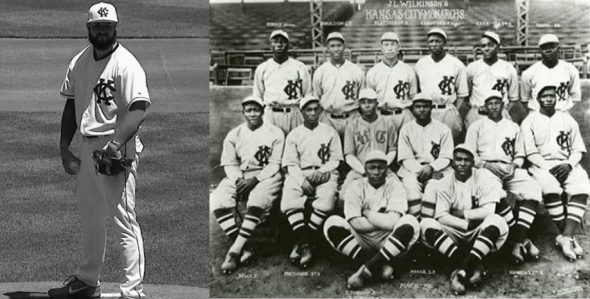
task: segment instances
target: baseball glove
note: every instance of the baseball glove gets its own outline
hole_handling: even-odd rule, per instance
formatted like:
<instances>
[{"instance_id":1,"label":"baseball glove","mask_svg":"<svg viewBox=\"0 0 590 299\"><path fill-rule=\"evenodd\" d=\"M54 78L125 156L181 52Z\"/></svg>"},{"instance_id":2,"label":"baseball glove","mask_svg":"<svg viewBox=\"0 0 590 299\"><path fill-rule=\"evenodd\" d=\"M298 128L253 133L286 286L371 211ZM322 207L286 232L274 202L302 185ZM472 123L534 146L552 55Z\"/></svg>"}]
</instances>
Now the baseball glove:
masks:
<instances>
[{"instance_id":1,"label":"baseball glove","mask_svg":"<svg viewBox=\"0 0 590 299\"><path fill-rule=\"evenodd\" d=\"M109 176L114 176L126 170L126 168L132 165L133 160L128 158L122 157L120 158L109 156L104 148L100 150L95 150L92 156L95 163L95 167L98 172L104 175Z\"/></svg>"}]
</instances>

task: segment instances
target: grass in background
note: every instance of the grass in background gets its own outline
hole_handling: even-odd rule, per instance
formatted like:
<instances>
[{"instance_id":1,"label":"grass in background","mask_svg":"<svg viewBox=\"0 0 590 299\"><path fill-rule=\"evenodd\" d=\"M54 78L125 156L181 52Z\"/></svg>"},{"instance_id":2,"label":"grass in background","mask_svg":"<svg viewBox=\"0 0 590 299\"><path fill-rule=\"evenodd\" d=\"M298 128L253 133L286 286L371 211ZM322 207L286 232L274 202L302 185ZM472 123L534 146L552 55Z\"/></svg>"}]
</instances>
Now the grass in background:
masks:
<instances>
[{"instance_id":1,"label":"grass in background","mask_svg":"<svg viewBox=\"0 0 590 299\"><path fill-rule=\"evenodd\" d=\"M0 281L46 281L61 280L75 271L79 257L80 235L74 177L64 174L58 149L60 113L50 113L0 112L0 121L3 131L0 149L4 158L0 160L0 177L3 195L0 201L0 257ZM145 283L188 285L204 287L207 283L207 273L195 269L207 269L208 203L208 182L207 159L199 158L199 153L207 153L208 113L149 113L142 130L142 139L146 147L140 161L137 194L137 213L143 232L146 260ZM118 242L110 222L106 258L102 281L123 281L123 272L119 259ZM76 137L74 145L80 141Z\"/></svg>"}]
</instances>

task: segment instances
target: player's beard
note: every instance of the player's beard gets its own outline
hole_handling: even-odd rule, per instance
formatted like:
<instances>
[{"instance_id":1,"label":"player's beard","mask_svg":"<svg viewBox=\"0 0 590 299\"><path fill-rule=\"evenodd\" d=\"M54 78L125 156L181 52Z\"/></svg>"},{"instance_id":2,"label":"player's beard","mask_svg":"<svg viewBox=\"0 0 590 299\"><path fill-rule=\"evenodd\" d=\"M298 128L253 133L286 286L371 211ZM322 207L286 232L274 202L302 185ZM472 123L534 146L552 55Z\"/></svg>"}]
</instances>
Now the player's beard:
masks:
<instances>
[{"instance_id":1,"label":"player's beard","mask_svg":"<svg viewBox=\"0 0 590 299\"><path fill-rule=\"evenodd\" d=\"M92 44L95 49L102 51L109 49L116 41L117 35L117 31L115 30L113 34L110 38L105 34L106 38L103 39L98 37L98 35L94 36L89 32L88 35L89 42Z\"/></svg>"}]
</instances>

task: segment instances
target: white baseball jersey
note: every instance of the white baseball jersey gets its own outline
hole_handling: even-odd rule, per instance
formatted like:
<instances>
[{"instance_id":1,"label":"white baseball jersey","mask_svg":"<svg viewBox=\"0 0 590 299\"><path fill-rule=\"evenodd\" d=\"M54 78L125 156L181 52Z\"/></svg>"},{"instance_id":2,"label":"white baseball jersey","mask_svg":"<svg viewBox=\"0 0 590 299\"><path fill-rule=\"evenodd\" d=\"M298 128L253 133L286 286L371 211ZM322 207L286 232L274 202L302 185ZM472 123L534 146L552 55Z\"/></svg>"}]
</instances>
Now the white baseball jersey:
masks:
<instances>
[{"instance_id":1,"label":"white baseball jersey","mask_svg":"<svg viewBox=\"0 0 590 299\"><path fill-rule=\"evenodd\" d=\"M480 161L487 161L511 163L517 157L524 157L524 144L520 133L520 129L518 125L512 121L502 118L498 123L486 117L480 119L475 122L468 128L465 140L465 144L469 147L476 150L476 164Z\"/></svg>"},{"instance_id":2,"label":"white baseball jersey","mask_svg":"<svg viewBox=\"0 0 590 299\"><path fill-rule=\"evenodd\" d=\"M127 115L129 106L136 101L150 101L144 70L134 56L119 43L112 54L98 61L94 59L93 48L89 46L83 50L72 59L70 63L60 91L61 95L75 100L76 118L79 131L83 136L103 136L115 134L117 119L122 119ZM141 153L141 144L138 138L132 142L127 143L127 153L129 157L134 157L136 150Z\"/></svg>"},{"instance_id":3,"label":"white baseball jersey","mask_svg":"<svg viewBox=\"0 0 590 299\"><path fill-rule=\"evenodd\" d=\"M499 58L493 65L486 64L482 58L469 64L466 69L467 80L470 91L470 96L469 103L474 106L481 107L485 105L486 98L489 94L490 90L496 90L501 92L505 105L510 101L516 101L519 99L517 70L511 64Z\"/></svg>"},{"instance_id":4,"label":"white baseball jersey","mask_svg":"<svg viewBox=\"0 0 590 299\"><path fill-rule=\"evenodd\" d=\"M406 196L404 187L398 179L390 177L386 178L385 184L375 189L369 182L367 177L353 181L345 195L344 213L346 220L362 216L362 211L367 210L378 212L397 212L402 215L406 213L408 208Z\"/></svg>"},{"instance_id":5,"label":"white baseball jersey","mask_svg":"<svg viewBox=\"0 0 590 299\"><path fill-rule=\"evenodd\" d=\"M528 107L533 110L539 110L539 104L536 99L537 95L533 94L533 91L537 90L548 83L551 83L557 86L557 97L556 110L567 111L573 106L573 102L581 102L581 88L579 74L578 70L570 63L560 59L555 67L549 68L540 61L537 62L524 71L522 75L521 98L521 102L528 102Z\"/></svg>"},{"instance_id":6,"label":"white baseball jersey","mask_svg":"<svg viewBox=\"0 0 590 299\"><path fill-rule=\"evenodd\" d=\"M550 117L535 111L531 111L527 117L522 122L521 127L524 143L525 152L527 156L538 153L546 160L566 160L570 157L571 153L578 152L585 153L586 149L585 145L580 134L578 123L568 113L560 111L556 111L554 115Z\"/></svg>"},{"instance_id":7,"label":"white baseball jersey","mask_svg":"<svg viewBox=\"0 0 590 299\"><path fill-rule=\"evenodd\" d=\"M488 203L498 203L504 192L501 184L491 172L485 169L481 169L473 168L472 176L464 182L457 180L454 174L445 176L437 183L436 198L435 219L449 215L451 210L460 210L465 211L477 208Z\"/></svg>"},{"instance_id":8,"label":"white baseball jersey","mask_svg":"<svg viewBox=\"0 0 590 299\"><path fill-rule=\"evenodd\" d=\"M260 170L270 163L280 164L284 145L284 134L279 128L271 124L263 123L262 126L253 131L249 128L245 122L229 132L224 141L220 162L220 166L230 166L232 165L239 166L241 170L245 172L249 171Z\"/></svg>"},{"instance_id":9,"label":"white baseball jersey","mask_svg":"<svg viewBox=\"0 0 590 299\"><path fill-rule=\"evenodd\" d=\"M453 141L450 129L444 124L439 121L433 119L430 123L424 127L418 124L415 120L404 125L400 131L398 145L398 161L406 166L405 160L412 161L415 167L411 167L410 171L415 172L419 171L424 164L430 164L435 171L439 171L448 165L448 161L452 159L453 145Z\"/></svg>"},{"instance_id":10,"label":"white baseball jersey","mask_svg":"<svg viewBox=\"0 0 590 299\"><path fill-rule=\"evenodd\" d=\"M465 68L462 62L450 54L446 54L444 58L438 62L435 62L430 55L420 58L414 67L418 78L419 90L424 93L430 94L433 98L433 104L438 105L444 104L447 105L452 104L456 101L457 97L468 97L468 87Z\"/></svg>"},{"instance_id":11,"label":"white baseball jersey","mask_svg":"<svg viewBox=\"0 0 590 299\"><path fill-rule=\"evenodd\" d=\"M340 138L335 129L323 123L319 123L312 131L303 125L298 126L289 133L286 139L284 152L282 160L283 167L294 166L298 166L302 169L306 169L312 167L320 167L330 161L343 161L342 148Z\"/></svg>"},{"instance_id":12,"label":"white baseball jersey","mask_svg":"<svg viewBox=\"0 0 590 299\"><path fill-rule=\"evenodd\" d=\"M311 92L311 77L307 68L303 63L293 58L289 57L284 63L278 64L272 57L258 66L255 71L253 91L253 95L262 98L265 104L275 107L298 106L300 99Z\"/></svg>"},{"instance_id":13,"label":"white baseball jersey","mask_svg":"<svg viewBox=\"0 0 590 299\"><path fill-rule=\"evenodd\" d=\"M366 82L366 86L376 91L378 95L379 105L381 107L385 106L388 108L403 108L411 106L413 97L417 92L417 88L416 75L413 69L402 61L399 61L391 68L382 61L370 69L367 73Z\"/></svg>"},{"instance_id":14,"label":"white baseball jersey","mask_svg":"<svg viewBox=\"0 0 590 299\"><path fill-rule=\"evenodd\" d=\"M350 154L354 156L363 164L365 163L365 158L368 153L373 150L380 150L386 154L397 150L397 129L392 122L388 121L379 115L376 120L372 122L367 122L361 117L355 119L349 122L346 127L344 137L344 154L345 156Z\"/></svg>"},{"instance_id":15,"label":"white baseball jersey","mask_svg":"<svg viewBox=\"0 0 590 299\"><path fill-rule=\"evenodd\" d=\"M313 88L315 93L320 99L321 106L329 113L339 113L352 111L358 108L358 95L359 89L364 85L364 72L359 66L347 60L341 66L337 67L332 62L328 61L324 63L314 72L313 81Z\"/></svg>"}]
</instances>

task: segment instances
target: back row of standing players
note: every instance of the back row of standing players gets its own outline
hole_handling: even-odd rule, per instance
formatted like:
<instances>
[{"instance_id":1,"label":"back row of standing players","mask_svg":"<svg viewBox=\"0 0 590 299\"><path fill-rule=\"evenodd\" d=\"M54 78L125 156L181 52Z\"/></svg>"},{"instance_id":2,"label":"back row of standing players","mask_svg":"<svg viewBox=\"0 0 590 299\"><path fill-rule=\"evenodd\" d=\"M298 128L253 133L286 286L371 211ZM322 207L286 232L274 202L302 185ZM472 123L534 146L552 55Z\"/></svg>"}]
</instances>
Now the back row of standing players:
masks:
<instances>
[{"instance_id":1,"label":"back row of standing players","mask_svg":"<svg viewBox=\"0 0 590 299\"><path fill-rule=\"evenodd\" d=\"M539 41L542 59L523 73L520 94L517 73L512 65L498 58L501 37L489 30L482 35L481 44L484 57L467 66L443 50L448 38L442 29L434 28L426 35L431 55L421 58L414 68L397 59L401 41L393 31L383 34L380 40L383 60L364 74L361 68L344 58L345 38L341 33L331 33L326 40L331 59L314 71L313 82L306 66L288 55L289 37L283 30L274 31L270 37L274 57L260 65L255 72L254 95L241 101L246 123L231 131L225 140L221 161L227 176L212 195L211 205L218 223L233 241L221 269L228 274L250 259L253 253L247 242L258 223L282 190L281 208L292 227L296 243L290 255L291 262L306 268L313 257L312 236L321 231L335 250L366 263L348 279L348 287L359 288L375 277L392 277L394 257L405 253L421 235L423 244L439 251L457 266L451 276L451 288L459 293L482 278L481 259L491 251L498 250L506 241L509 229L514 238L511 252L516 263L540 254L526 234L542 201L561 232L555 240L568 260L577 260L584 252L572 235L584 215L590 182L579 162L585 149L577 123L567 112L581 97L578 71L570 64L558 59L558 37L545 34ZM344 204L344 218L334 215L339 165L343 159L351 169L339 194ZM520 127L510 119L509 109L516 105L533 111ZM248 211L240 227L232 215L236 200L247 200ZM506 196L504 189L515 194L519 204L515 213L503 200ZM456 249L465 240L472 247L468 255L459 255ZM311 214L303 212L307 198L313 199ZM564 189L570 200L562 205L561 195ZM287 168L284 184L279 168ZM389 168L393 163L401 182ZM453 146L464 141L464 128L468 128L464 145ZM531 165L527 170L522 168L526 159ZM462 118L459 108L466 110Z\"/></svg>"}]
</instances>

